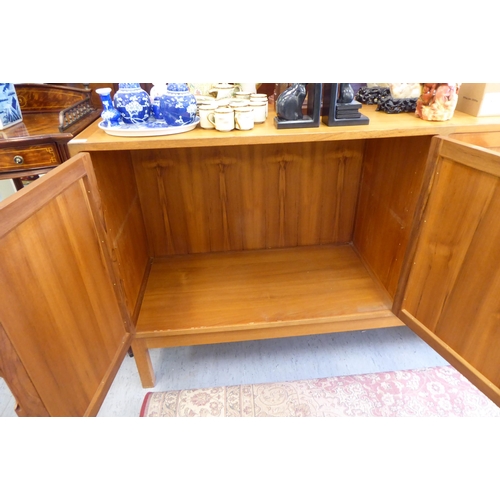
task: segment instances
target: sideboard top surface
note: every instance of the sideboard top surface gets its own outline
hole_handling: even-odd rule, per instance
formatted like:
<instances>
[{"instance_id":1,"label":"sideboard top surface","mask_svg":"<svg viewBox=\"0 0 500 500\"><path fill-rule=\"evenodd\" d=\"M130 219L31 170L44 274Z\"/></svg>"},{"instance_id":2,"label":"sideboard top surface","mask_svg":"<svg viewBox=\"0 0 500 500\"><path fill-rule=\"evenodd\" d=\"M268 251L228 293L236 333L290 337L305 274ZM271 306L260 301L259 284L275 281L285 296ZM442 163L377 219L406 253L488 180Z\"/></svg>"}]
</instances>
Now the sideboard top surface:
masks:
<instances>
[{"instance_id":1,"label":"sideboard top surface","mask_svg":"<svg viewBox=\"0 0 500 500\"><path fill-rule=\"evenodd\" d=\"M275 111L271 109L266 123L256 125L251 131L239 131L223 132L201 129L198 125L194 130L184 133L152 137L119 137L108 135L98 127L99 120L93 123L67 144L71 155L84 151L130 150L243 145L326 141L430 135L445 135L461 132L500 131L500 116L492 117L476 117L457 111L451 120L443 122L431 122L420 119L413 113L389 114L376 110L376 105L363 105L361 112L370 119L369 125L329 127L321 122L319 127L291 129L277 129L274 124Z\"/></svg>"},{"instance_id":2,"label":"sideboard top surface","mask_svg":"<svg viewBox=\"0 0 500 500\"><path fill-rule=\"evenodd\" d=\"M29 142L33 143L52 140L57 142L64 143L74 137L85 129L89 124L98 119L97 123L101 121L100 117L100 111L96 110L81 118L69 127L63 133L59 129L59 112L27 113L23 114L23 121L6 129L0 131L0 148L7 147L12 147Z\"/></svg>"}]
</instances>

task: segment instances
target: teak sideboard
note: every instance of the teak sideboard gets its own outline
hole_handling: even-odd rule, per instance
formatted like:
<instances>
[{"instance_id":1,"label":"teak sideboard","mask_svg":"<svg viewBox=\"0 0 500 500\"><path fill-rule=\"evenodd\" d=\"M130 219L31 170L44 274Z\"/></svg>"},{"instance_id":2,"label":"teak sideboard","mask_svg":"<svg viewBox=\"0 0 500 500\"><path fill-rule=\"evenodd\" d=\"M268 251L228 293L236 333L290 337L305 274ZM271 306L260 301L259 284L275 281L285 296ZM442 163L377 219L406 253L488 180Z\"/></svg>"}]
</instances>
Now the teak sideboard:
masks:
<instances>
[{"instance_id":1,"label":"teak sideboard","mask_svg":"<svg viewBox=\"0 0 500 500\"><path fill-rule=\"evenodd\" d=\"M138 138L111 137L92 124L68 144L72 158L0 205L0 247L2 256L0 298L0 370L18 402L18 415L96 415L126 352L131 345L144 388L155 384L149 349L408 325L495 402L500 405L500 118L477 118L459 112L448 122L425 122L411 114L389 115L364 105L362 112L371 119L368 126L275 129L271 112L268 121L247 132L221 132L197 129L184 134Z\"/></svg>"}]
</instances>

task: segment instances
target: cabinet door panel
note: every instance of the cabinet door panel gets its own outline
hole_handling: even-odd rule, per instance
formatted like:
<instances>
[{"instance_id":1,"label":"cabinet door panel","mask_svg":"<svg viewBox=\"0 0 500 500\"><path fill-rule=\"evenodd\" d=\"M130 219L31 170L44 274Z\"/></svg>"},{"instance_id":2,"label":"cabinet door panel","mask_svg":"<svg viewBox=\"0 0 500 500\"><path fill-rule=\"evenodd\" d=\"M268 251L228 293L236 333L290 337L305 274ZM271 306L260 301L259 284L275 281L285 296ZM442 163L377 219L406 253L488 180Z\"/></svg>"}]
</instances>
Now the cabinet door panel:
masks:
<instances>
[{"instance_id":1,"label":"cabinet door panel","mask_svg":"<svg viewBox=\"0 0 500 500\"><path fill-rule=\"evenodd\" d=\"M500 404L500 171L500 154L478 147L466 145L453 140L436 138L430 160L429 190L421 199L421 217L405 267L401 290L395 302L396 312L402 319L498 404Z\"/></svg>"},{"instance_id":2,"label":"cabinet door panel","mask_svg":"<svg viewBox=\"0 0 500 500\"><path fill-rule=\"evenodd\" d=\"M100 213L96 187L89 156L82 154L70 160L43 178L6 200L0 207L0 251L3 262L0 268L0 326L12 347L12 359L3 361L2 371L18 402L22 405L23 388L13 382L15 374L9 367L22 365L48 414L52 416L79 416L96 414L130 343L130 324L121 302L106 244L106 235ZM19 414L32 414L25 407Z\"/></svg>"}]
</instances>

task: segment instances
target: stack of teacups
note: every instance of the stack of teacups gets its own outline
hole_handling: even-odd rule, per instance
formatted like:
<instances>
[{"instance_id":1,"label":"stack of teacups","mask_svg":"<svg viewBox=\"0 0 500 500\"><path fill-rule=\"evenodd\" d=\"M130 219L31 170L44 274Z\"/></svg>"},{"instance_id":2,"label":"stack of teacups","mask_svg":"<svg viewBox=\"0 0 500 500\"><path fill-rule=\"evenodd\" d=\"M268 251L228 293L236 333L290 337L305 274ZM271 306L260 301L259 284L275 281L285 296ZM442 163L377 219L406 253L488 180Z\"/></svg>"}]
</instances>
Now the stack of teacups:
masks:
<instances>
[{"instance_id":1,"label":"stack of teacups","mask_svg":"<svg viewBox=\"0 0 500 500\"><path fill-rule=\"evenodd\" d=\"M214 128L219 131L225 132L234 130L235 128L238 130L251 130L254 126L254 112L252 106L230 107L212 107L212 105L205 105L200 107L200 126L205 129Z\"/></svg>"},{"instance_id":2,"label":"stack of teacups","mask_svg":"<svg viewBox=\"0 0 500 500\"><path fill-rule=\"evenodd\" d=\"M198 111L200 119L200 127L206 129L215 129L219 131L244 130L251 130L255 123L264 123L268 115L268 98L266 94L261 94L246 92L235 92L231 98L222 93L223 97L219 99L211 97L207 99L199 99L199 103ZM222 88L218 90L227 90Z\"/></svg>"},{"instance_id":3,"label":"stack of teacups","mask_svg":"<svg viewBox=\"0 0 500 500\"><path fill-rule=\"evenodd\" d=\"M195 97L197 102L198 111L199 111L199 107L206 104L211 104L215 103L215 98L211 96L200 95L196 95Z\"/></svg>"},{"instance_id":4,"label":"stack of teacups","mask_svg":"<svg viewBox=\"0 0 500 500\"><path fill-rule=\"evenodd\" d=\"M254 119L255 123L262 123L266 121L268 114L268 98L267 94L259 93L254 93L250 95L250 106L252 106L254 110Z\"/></svg>"}]
</instances>

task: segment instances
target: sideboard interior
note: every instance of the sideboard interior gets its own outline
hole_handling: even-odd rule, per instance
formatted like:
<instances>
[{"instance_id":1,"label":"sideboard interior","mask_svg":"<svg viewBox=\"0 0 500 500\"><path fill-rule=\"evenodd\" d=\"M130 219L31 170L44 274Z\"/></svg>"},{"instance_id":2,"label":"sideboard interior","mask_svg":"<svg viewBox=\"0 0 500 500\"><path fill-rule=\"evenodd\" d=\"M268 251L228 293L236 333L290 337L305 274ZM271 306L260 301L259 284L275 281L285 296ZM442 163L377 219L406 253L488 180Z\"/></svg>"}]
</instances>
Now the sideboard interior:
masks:
<instances>
[{"instance_id":1,"label":"sideboard interior","mask_svg":"<svg viewBox=\"0 0 500 500\"><path fill-rule=\"evenodd\" d=\"M392 304L410 232L413 214L421 187L431 136L388 138L294 143L92 152L92 161L100 189L104 214L114 255L119 266L128 309L138 329L134 349L140 364L140 345L150 348L278 337L402 325L392 311ZM155 380L142 378L145 385L153 385Z\"/></svg>"}]
</instances>

